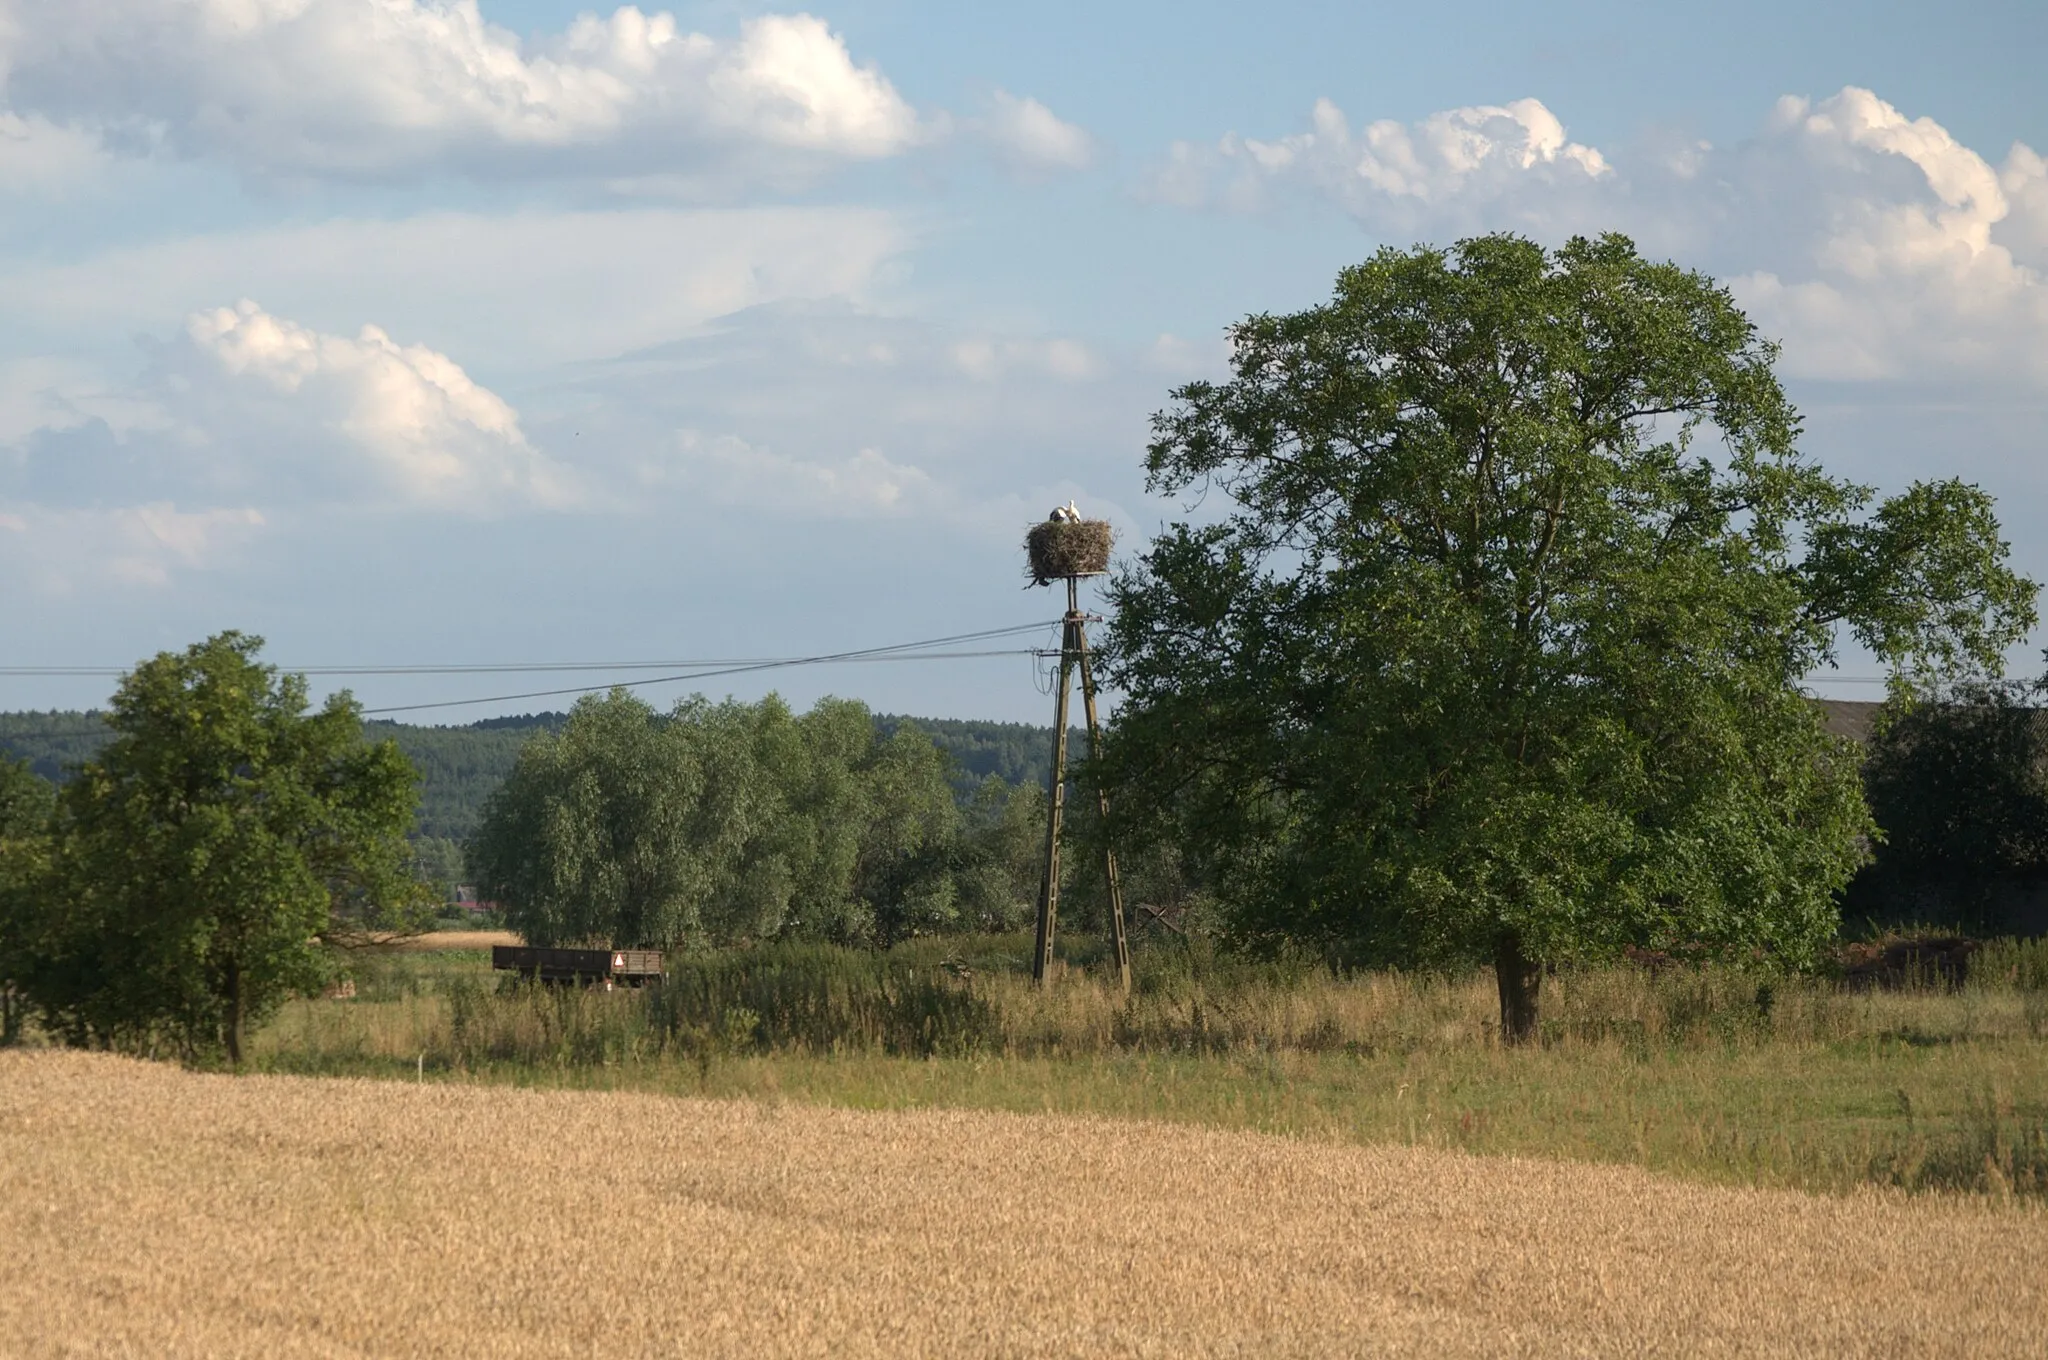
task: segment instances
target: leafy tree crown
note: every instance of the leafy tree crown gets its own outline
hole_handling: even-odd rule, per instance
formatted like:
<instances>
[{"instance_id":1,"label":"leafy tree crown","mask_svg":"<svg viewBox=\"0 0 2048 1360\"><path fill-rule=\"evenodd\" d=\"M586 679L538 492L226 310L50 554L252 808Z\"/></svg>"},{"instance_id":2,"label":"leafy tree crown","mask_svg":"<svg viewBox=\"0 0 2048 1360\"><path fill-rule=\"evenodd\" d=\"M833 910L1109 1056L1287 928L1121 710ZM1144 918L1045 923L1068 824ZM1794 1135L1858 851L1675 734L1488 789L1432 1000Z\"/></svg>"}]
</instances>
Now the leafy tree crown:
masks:
<instances>
[{"instance_id":1,"label":"leafy tree crown","mask_svg":"<svg viewBox=\"0 0 2048 1360\"><path fill-rule=\"evenodd\" d=\"M1844 630L1905 674L1995 669L2004 648L2032 624L2035 585L2009 571L1988 496L1959 482L1927 483L1874 507L1872 490L1830 477L1797 450L1800 421L1772 372L1776 353L1715 282L1675 265L1644 260L1625 238L1575 239L1554 253L1514 236L1485 236L1442 249L1386 250L1341 275L1330 303L1288 316L1254 316L1233 329L1232 379L1188 384L1156 419L1147 463L1153 490L1223 500L1165 531L1113 587L1112 676L1129 695L1105 767L1126 831L1195 846L1248 939L1315 939L1354 957L1442 959L1485 956L1506 942L1534 957L1606 951L1634 942L1808 953L1833 926L1832 894L1855 865L1868 827L1850 753L1824 734L1798 683L1832 658Z\"/></svg>"}]
</instances>

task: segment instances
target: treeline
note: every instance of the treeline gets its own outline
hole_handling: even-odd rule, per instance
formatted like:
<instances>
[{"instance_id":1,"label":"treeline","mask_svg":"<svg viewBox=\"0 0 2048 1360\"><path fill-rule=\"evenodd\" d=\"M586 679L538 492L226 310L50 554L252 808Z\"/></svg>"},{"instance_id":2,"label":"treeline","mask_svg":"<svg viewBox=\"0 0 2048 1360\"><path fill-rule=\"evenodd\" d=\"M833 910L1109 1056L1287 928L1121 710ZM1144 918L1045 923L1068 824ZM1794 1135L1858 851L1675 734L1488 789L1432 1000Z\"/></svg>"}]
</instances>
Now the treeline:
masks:
<instances>
[{"instance_id":1,"label":"treeline","mask_svg":"<svg viewBox=\"0 0 2048 1360\"><path fill-rule=\"evenodd\" d=\"M901 715L878 715L874 720L881 735L887 738L904 725L915 726L949 757L952 763L950 779L957 794L963 801L971 798L984 780L993 775L1011 784L1047 788L1050 784L1052 727L1029 724L920 718ZM1086 751L1086 732L1075 728L1069 732L1070 762Z\"/></svg>"},{"instance_id":2,"label":"treeline","mask_svg":"<svg viewBox=\"0 0 2048 1360\"><path fill-rule=\"evenodd\" d=\"M0 754L26 765L34 773L57 785L67 781L73 772L99 753L114 736L102 711L0 712Z\"/></svg>"},{"instance_id":3,"label":"treeline","mask_svg":"<svg viewBox=\"0 0 2048 1360\"><path fill-rule=\"evenodd\" d=\"M522 748L538 734L560 732L570 719L567 713L547 712L488 719L460 726L425 726L378 720L363 724L368 740L392 739L420 773L420 807L414 841L446 843L422 846L428 857L445 857L476 833L488 798L511 772ZM946 780L959 804L970 804L991 774L1009 784L1045 787L1049 782L1051 729L1027 724L918 718L904 715L875 715L871 720L880 738L887 739L906 726L918 728L947 758ZM0 753L23 762L43 778L58 783L101 750L111 735L99 711L0 713ZM1085 749L1082 733L1070 734L1075 755Z\"/></svg>"},{"instance_id":4,"label":"treeline","mask_svg":"<svg viewBox=\"0 0 2048 1360\"><path fill-rule=\"evenodd\" d=\"M1028 921L1036 907L1045 795L1036 785L1012 783L991 770L963 800L954 794L959 765L927 733L902 718L879 722L858 702L827 699L801 715L773 696L759 703L684 701L665 713L622 691L581 701L558 732L538 732L521 748L508 776L489 800L469 851L469 868L482 892L502 905L508 924L534 943L667 947L794 939L882 945L937 932L1008 930Z\"/></svg>"},{"instance_id":5,"label":"treeline","mask_svg":"<svg viewBox=\"0 0 2048 1360\"><path fill-rule=\"evenodd\" d=\"M1869 752L1864 789L1883 838L1843 896L1844 915L1857 929L1926 924L1993 933L2039 933L2048 927L2048 708L2048 694L2031 685L1969 686L1903 713L1862 705L1849 727ZM965 857L981 864L979 885L958 894L959 920L1022 921L1023 901L1035 896L1043 799L1012 799L1014 789L1044 790L1048 779L1051 730L1026 724L928 719L886 713L868 718L878 746L908 731L937 749L942 781L953 797L956 836L989 838L988 826L1005 818L1018 862L1005 871L1016 880L1000 892L991 888L985 844ZM563 734L572 715L547 711L441 728L375 720L362 724L366 741L393 741L419 772L420 811L410 838L420 878L445 886L471 878L463 849L482 824L486 806L534 738ZM50 783L62 783L112 739L103 714L96 711L0 712L0 751ZM1155 865L1139 892L1168 905L1185 901L1190 886ZM1126 857L1139 867L1165 857L1126 846ZM1085 750L1084 733L1069 734L1075 758ZM870 887L848 898L873 901ZM1085 800L1074 800L1075 813L1086 816ZM1006 892L1007 907L988 906Z\"/></svg>"}]
</instances>

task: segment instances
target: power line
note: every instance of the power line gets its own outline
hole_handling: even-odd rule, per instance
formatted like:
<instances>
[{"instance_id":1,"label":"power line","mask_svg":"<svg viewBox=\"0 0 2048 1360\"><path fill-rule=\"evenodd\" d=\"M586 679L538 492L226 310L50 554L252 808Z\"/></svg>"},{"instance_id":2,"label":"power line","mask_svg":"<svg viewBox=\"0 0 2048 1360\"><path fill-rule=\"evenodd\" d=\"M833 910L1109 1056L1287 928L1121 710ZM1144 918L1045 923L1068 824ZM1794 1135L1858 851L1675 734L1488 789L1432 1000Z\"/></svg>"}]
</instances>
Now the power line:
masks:
<instances>
[{"instance_id":1,"label":"power line","mask_svg":"<svg viewBox=\"0 0 2048 1360\"><path fill-rule=\"evenodd\" d=\"M681 682L806 665L966 659L1034 655L1034 648L931 650L1036 632L1051 625L1039 622L846 652L795 657L710 659L695 661L600 663L479 664L472 666L429 666L277 668L284 672L305 675L418 675L569 672L573 671L689 668L665 675L596 684L438 702L387 706L361 710L363 717L389 714L592 693L604 690ZM0 667L0 677L124 675L128 671L117 668ZM84 731L60 735L90 735Z\"/></svg>"},{"instance_id":2,"label":"power line","mask_svg":"<svg viewBox=\"0 0 2048 1360\"><path fill-rule=\"evenodd\" d=\"M935 651L772 659L757 663L676 675L514 695L376 708L360 710L363 717L399 712L472 705L526 698L592 693L604 690L682 681L790 666L832 663L869 663L1009 657L1041 657L1048 654L1033 648ZM0 742L12 738L58 739L103 736L110 730L102 723L83 728L55 730L37 727L13 733L5 730L4 719L32 715L0 712Z\"/></svg>"},{"instance_id":3,"label":"power line","mask_svg":"<svg viewBox=\"0 0 2048 1360\"><path fill-rule=\"evenodd\" d=\"M1880 676L1847 676L1824 674L1805 677L1800 683L1810 685L1841 684L1861 684L1874 685L1889 684L1894 677ZM2000 678L2000 683L2034 683L2042 677L2020 676L2006 676Z\"/></svg>"},{"instance_id":4,"label":"power line","mask_svg":"<svg viewBox=\"0 0 2048 1360\"><path fill-rule=\"evenodd\" d=\"M385 665L305 667L277 664L278 671L310 677L381 676L413 676L611 672L800 664L810 659L802 657L729 657L721 658L672 659L660 661ZM117 677L130 673L135 667L0 667L0 678L72 678ZM954 652L929 654L935 656L969 657L1019 654L1011 650L987 652ZM845 657L846 662L906 659L890 655L871 657Z\"/></svg>"},{"instance_id":5,"label":"power line","mask_svg":"<svg viewBox=\"0 0 2048 1360\"><path fill-rule=\"evenodd\" d=\"M776 659L598 685L582 686L427 703L388 706L361 710L364 716L417 711L591 693L603 690L689 681L800 666L874 660L922 660L957 658L981 655L1026 655L1028 650L989 652L935 652L928 649L1040 631L1047 626L1044 622L832 654Z\"/></svg>"},{"instance_id":6,"label":"power line","mask_svg":"<svg viewBox=\"0 0 2048 1360\"><path fill-rule=\"evenodd\" d=\"M311 677L322 676L440 675L605 672L715 668L803 664L817 659L803 656L727 656L638 661L596 661L367 664L303 666L267 662L281 672ZM130 673L135 666L66 666L0 665L0 678L72 678L117 677ZM1032 631L1039 625L1028 625L962 636L966 640ZM891 655L850 654L830 659L850 661L897 659ZM995 652L956 652L944 654L965 657L1015 654L1008 650ZM877 649L885 654L897 649ZM907 648L925 644L902 644Z\"/></svg>"},{"instance_id":7,"label":"power line","mask_svg":"<svg viewBox=\"0 0 2048 1360\"><path fill-rule=\"evenodd\" d=\"M661 669L677 672L654 677L448 701L389 706L360 710L366 716L595 693L602 690L680 682L809 665L987 658L1001 656L1047 656L1043 649L931 650L960 643L1014 636L1057 625L1056 620L839 653L777 658L710 658L670 661L432 664L375 666L277 667L281 671L308 676L410 676L548 673ZM0 678L74 678L126 675L131 668L0 666ZM1804 677L1803 684L1889 684L1891 677L1824 674ZM2035 677L2009 677L2028 682Z\"/></svg>"}]
</instances>

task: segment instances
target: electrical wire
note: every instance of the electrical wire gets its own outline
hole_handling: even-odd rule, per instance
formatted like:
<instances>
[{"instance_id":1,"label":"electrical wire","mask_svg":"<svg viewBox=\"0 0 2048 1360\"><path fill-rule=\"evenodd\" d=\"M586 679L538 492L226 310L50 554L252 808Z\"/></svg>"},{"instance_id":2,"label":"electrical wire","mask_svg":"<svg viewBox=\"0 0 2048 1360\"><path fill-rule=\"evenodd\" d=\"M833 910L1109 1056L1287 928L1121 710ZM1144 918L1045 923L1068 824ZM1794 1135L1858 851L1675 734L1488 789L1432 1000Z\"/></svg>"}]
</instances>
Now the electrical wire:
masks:
<instances>
[{"instance_id":1,"label":"electrical wire","mask_svg":"<svg viewBox=\"0 0 2048 1360\"><path fill-rule=\"evenodd\" d=\"M1805 677L1800 683L1807 685L1849 684L1854 685L1888 685L1893 677L1875 676L1844 676L1823 674ZM2003 676L1998 683L2015 684L2027 684L2036 683L2044 677L2034 676Z\"/></svg>"},{"instance_id":2,"label":"electrical wire","mask_svg":"<svg viewBox=\"0 0 2048 1360\"><path fill-rule=\"evenodd\" d=\"M470 667L419 666L295 668L279 666L278 670L304 675L412 675L688 668L671 674L588 685L439 702L386 706L361 710L363 717L538 698L586 694L612 689L673 683L807 665L967 659L1035 655L1033 648L959 650L954 644L1017 636L1046 629L1047 623L1038 622L845 652L793 657L713 659L698 661L603 663L482 664ZM128 671L114 668L0 667L0 677L123 675ZM88 736L104 728L69 733L38 732L39 736Z\"/></svg>"},{"instance_id":3,"label":"electrical wire","mask_svg":"<svg viewBox=\"0 0 2048 1360\"><path fill-rule=\"evenodd\" d=\"M653 677L464 699L362 709L364 717L593 693L605 690L682 682L811 665L987 658L1001 656L1034 656L1039 689L1048 693L1055 682L1050 672L1061 654L1057 648L930 650L1061 627L1060 619L879 647L812 656L620 662L495 663L447 665L333 666L277 669L307 676L385 676L613 672L657 669L675 672ZM125 675L129 668L0 666L0 678L70 678ZM1804 678L1804 684L1887 684L1890 677L1821 674Z\"/></svg>"},{"instance_id":4,"label":"electrical wire","mask_svg":"<svg viewBox=\"0 0 2048 1360\"><path fill-rule=\"evenodd\" d=\"M418 676L608 672L789 665L806 664L816 659L797 657L732 657L650 661L480 664L301 667L278 664L278 671L312 677ZM117 677L127 675L134 667L60 667L0 666L0 678L74 678ZM1818 674L1802 678L1802 684L1880 685L1889 683L1889 677ZM965 657L1021 654L1010 650L991 652L957 652L943 655ZM1057 659L1061 652L1055 640L1036 650L1039 655ZM849 656L832 659L845 662L904 659L891 656L862 657ZM2008 681L2027 682L2040 677L2007 676Z\"/></svg>"},{"instance_id":5,"label":"electrical wire","mask_svg":"<svg viewBox=\"0 0 2048 1360\"><path fill-rule=\"evenodd\" d=\"M474 674L525 674L667 670L799 663L804 657L724 657L646 661L536 663L508 663L333 666L305 667L277 664L278 671L310 677L467 675ZM0 667L0 678L69 678L118 677L128 674L134 667ZM951 655L1009 655L1010 651L994 653L955 653ZM865 659L887 660L891 657L861 658L848 656L849 661Z\"/></svg>"},{"instance_id":6,"label":"electrical wire","mask_svg":"<svg viewBox=\"0 0 2048 1360\"><path fill-rule=\"evenodd\" d=\"M378 707L361 710L365 717L380 715L592 693L605 690L690 681L792 667L862 661L955 659L977 656L1030 654L1026 648L1007 651L933 651L929 649L1035 632L1047 626L1041 622L832 654L767 660L612 683L489 696L458 700Z\"/></svg>"}]
</instances>

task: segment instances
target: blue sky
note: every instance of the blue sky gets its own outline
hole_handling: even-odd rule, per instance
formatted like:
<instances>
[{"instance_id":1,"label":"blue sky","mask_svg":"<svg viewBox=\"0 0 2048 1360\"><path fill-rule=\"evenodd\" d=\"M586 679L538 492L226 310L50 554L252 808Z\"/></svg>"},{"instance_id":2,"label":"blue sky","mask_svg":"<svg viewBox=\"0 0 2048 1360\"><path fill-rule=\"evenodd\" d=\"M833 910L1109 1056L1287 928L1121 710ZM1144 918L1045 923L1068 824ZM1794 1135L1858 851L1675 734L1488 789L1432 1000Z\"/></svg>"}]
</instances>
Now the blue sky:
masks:
<instances>
[{"instance_id":1,"label":"blue sky","mask_svg":"<svg viewBox=\"0 0 2048 1360\"><path fill-rule=\"evenodd\" d=\"M615 661L826 653L1050 618L1052 601L1019 588L1022 526L1071 495L1137 545L1177 508L1145 496L1139 464L1149 417L1176 383L1220 372L1231 320L1318 301L1339 268L1378 247L1511 228L1548 241L1607 227L1722 278L1774 337L1815 453L1834 471L1886 487L1960 473L1996 493L2021 566L2048 580L2041 442L2048 423L2047 5L948 5L872 0L801 11L735 3L602 11L527 0L0 0L0 552L8 666L117 666L230 626L266 635L272 659L295 666ZM809 669L706 683L714 692L854 695L888 711L1043 720L1029 658ZM545 679L369 676L349 682L372 708L547 687ZM106 679L0 677L0 707L79 706L104 698ZM447 722L541 705L515 702L420 713Z\"/></svg>"}]
</instances>

